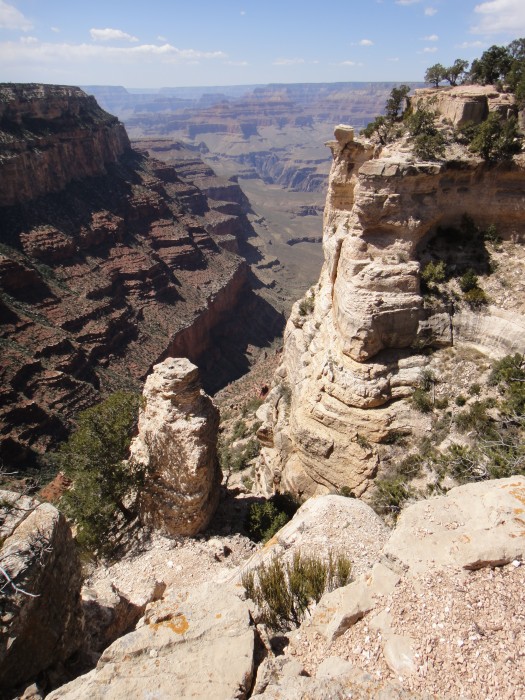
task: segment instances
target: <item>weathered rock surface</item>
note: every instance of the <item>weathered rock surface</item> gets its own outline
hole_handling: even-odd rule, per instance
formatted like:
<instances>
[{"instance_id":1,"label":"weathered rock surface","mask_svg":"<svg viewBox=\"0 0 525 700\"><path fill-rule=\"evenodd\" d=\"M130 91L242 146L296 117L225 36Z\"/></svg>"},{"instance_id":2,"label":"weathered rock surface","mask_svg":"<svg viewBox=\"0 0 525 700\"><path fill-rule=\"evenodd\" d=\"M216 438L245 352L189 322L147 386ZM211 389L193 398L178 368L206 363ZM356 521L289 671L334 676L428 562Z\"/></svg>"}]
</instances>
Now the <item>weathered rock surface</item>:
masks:
<instances>
[{"instance_id":1,"label":"weathered rock surface","mask_svg":"<svg viewBox=\"0 0 525 700\"><path fill-rule=\"evenodd\" d=\"M0 695L5 696L7 691L32 679L39 673L65 661L82 645L83 618L80 600L81 568L71 531L63 516L52 506L12 492L0 491L0 567L0 604L2 612L0 624Z\"/></svg>"},{"instance_id":2,"label":"weathered rock surface","mask_svg":"<svg viewBox=\"0 0 525 700\"><path fill-rule=\"evenodd\" d=\"M212 517L218 502L221 477L216 450L219 420L218 410L200 387L198 368L185 358L169 358L156 366L146 380L143 394L144 406L139 417L138 436L133 440L130 450L130 463L145 474L145 483L140 496L141 520L166 534L173 535L192 535L203 529Z\"/></svg>"},{"instance_id":3,"label":"weathered rock surface","mask_svg":"<svg viewBox=\"0 0 525 700\"><path fill-rule=\"evenodd\" d=\"M325 211L323 241L325 263L318 282L292 310L285 332L283 359L268 399L265 421L260 433L264 441L258 483L267 494L279 488L307 496L347 488L360 497L367 489L379 466L378 448L397 433L406 433L415 420L407 402L428 359L419 352L423 347L440 348L459 343L471 343L494 358L525 348L524 315L488 305L483 311L472 312L465 304L456 309L443 301L428 304L420 290L421 257L428 243L444 229L458 226L466 213L482 231L496 221L499 234L506 240L522 241L525 228L525 205L521 194L525 177L525 161L522 155L495 168L465 150L455 153L453 161L419 162L397 141L380 151L368 141L356 140L351 126L338 125L335 141L329 142L333 157ZM461 94L467 101L467 94L452 90L438 91L439 109L445 110ZM477 90L488 110L506 102L504 94L498 102L492 88ZM471 257L480 253L473 246Z\"/></svg>"},{"instance_id":4,"label":"weathered rock surface","mask_svg":"<svg viewBox=\"0 0 525 700\"><path fill-rule=\"evenodd\" d=\"M125 151L130 149L129 140L123 126L117 118L101 110L94 97L89 97L77 87L34 84L33 85L4 84L0 84L0 119L2 123L2 139L0 172L2 183L0 194L0 206L8 206L34 199L40 195L60 191L71 181L106 174L106 165L116 163ZM63 135L59 140L56 136L57 130ZM86 132L90 132L90 138L86 139Z\"/></svg>"},{"instance_id":5,"label":"weathered rock surface","mask_svg":"<svg viewBox=\"0 0 525 700\"><path fill-rule=\"evenodd\" d=\"M334 495L328 495L307 500L287 524L243 565L243 570L255 567L263 563L268 563L275 555L290 561L295 552L327 558L331 551L335 554L344 554L352 561L352 576L357 576L368 570L379 557L389 533L381 519L369 506L357 499Z\"/></svg>"},{"instance_id":6,"label":"weathered rock surface","mask_svg":"<svg viewBox=\"0 0 525 700\"><path fill-rule=\"evenodd\" d=\"M524 689L522 670L524 652L522 590L525 577L525 539L523 529L525 477L520 476L456 487L447 494L410 505L404 510L385 547L380 561L349 585L326 594L296 632L292 633L283 662L265 661L258 675L261 698L296 698L284 671L288 662L297 677L296 688L303 687L306 694L310 681L298 677L307 674L318 679L328 673L333 683L333 697L341 697L347 682L348 666L386 684L395 680L409 696L475 699L481 693L499 696L520 697ZM366 685L367 676L363 675L356 689L356 698ZM318 685L315 692L324 692Z\"/></svg>"},{"instance_id":7,"label":"weathered rock surface","mask_svg":"<svg viewBox=\"0 0 525 700\"><path fill-rule=\"evenodd\" d=\"M251 624L248 604L239 598L239 589L226 585L204 584L190 593L181 593L152 607L146 614L142 626L113 643L101 656L96 669L51 693L48 697L52 700L62 698L70 700L87 698L112 700L134 698L196 698L203 700L214 698L245 698L250 688L254 671L255 629Z\"/></svg>"},{"instance_id":8,"label":"weathered rock surface","mask_svg":"<svg viewBox=\"0 0 525 700\"><path fill-rule=\"evenodd\" d=\"M385 558L415 574L434 568L462 568L472 570L488 566L498 566L525 559L525 537L523 513L525 513L525 476L515 476L505 479L469 484L451 489L445 496L418 502L405 509L384 550Z\"/></svg>"}]
</instances>

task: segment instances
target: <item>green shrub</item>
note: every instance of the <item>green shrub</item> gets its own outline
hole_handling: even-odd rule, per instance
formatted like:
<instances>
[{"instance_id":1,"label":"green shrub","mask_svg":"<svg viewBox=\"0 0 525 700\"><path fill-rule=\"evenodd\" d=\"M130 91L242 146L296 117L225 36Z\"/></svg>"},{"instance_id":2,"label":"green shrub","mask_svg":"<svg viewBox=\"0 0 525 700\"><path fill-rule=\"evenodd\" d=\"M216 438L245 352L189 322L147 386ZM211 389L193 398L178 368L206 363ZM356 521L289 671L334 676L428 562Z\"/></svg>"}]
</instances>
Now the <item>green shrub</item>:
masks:
<instances>
[{"instance_id":1,"label":"green shrub","mask_svg":"<svg viewBox=\"0 0 525 700\"><path fill-rule=\"evenodd\" d=\"M468 392L471 396L479 395L481 391L481 387L479 383L474 383L469 387Z\"/></svg>"},{"instance_id":2,"label":"green shrub","mask_svg":"<svg viewBox=\"0 0 525 700\"><path fill-rule=\"evenodd\" d=\"M466 302L473 308L478 308L486 305L489 303L489 299L483 289L478 287L471 289L465 293L463 297Z\"/></svg>"},{"instance_id":3,"label":"green shrub","mask_svg":"<svg viewBox=\"0 0 525 700\"><path fill-rule=\"evenodd\" d=\"M440 260L441 261L435 262L431 261L426 265L421 274L423 281L428 284L434 284L444 282L446 278L446 266L444 261Z\"/></svg>"},{"instance_id":4,"label":"green shrub","mask_svg":"<svg viewBox=\"0 0 525 700\"><path fill-rule=\"evenodd\" d=\"M490 112L486 120L479 125L473 138L470 144L470 149L474 152L479 154L484 160L491 161L496 161L510 158L521 150L521 138L518 132L517 125L517 121L514 116L504 120L497 112Z\"/></svg>"},{"instance_id":5,"label":"green shrub","mask_svg":"<svg viewBox=\"0 0 525 700\"><path fill-rule=\"evenodd\" d=\"M299 304L299 313L301 316L305 316L313 312L315 305L315 295L312 293L310 293L302 299Z\"/></svg>"},{"instance_id":6,"label":"green shrub","mask_svg":"<svg viewBox=\"0 0 525 700\"><path fill-rule=\"evenodd\" d=\"M328 563L314 556L304 556L299 552L295 552L291 563L285 563L275 556L268 565L263 564L255 570L250 570L242 574L242 583L248 595L259 607L261 615L261 621L274 631L286 631L299 626L313 602L319 602L324 592L346 585L350 581L351 564L346 556L329 553Z\"/></svg>"},{"instance_id":7,"label":"green shrub","mask_svg":"<svg viewBox=\"0 0 525 700\"><path fill-rule=\"evenodd\" d=\"M258 455L260 451L260 443L256 438L252 438L243 446L232 447L221 442L218 448L218 455L221 468L224 473L240 471L246 467L248 463Z\"/></svg>"},{"instance_id":8,"label":"green shrub","mask_svg":"<svg viewBox=\"0 0 525 700\"><path fill-rule=\"evenodd\" d=\"M485 433L490 429L492 420L487 413L487 407L485 402L477 401L470 405L468 409L458 414L455 419L457 429L461 432L466 432L472 430L476 431L478 433Z\"/></svg>"},{"instance_id":9,"label":"green shrub","mask_svg":"<svg viewBox=\"0 0 525 700\"><path fill-rule=\"evenodd\" d=\"M109 553L112 548L111 534L120 516L129 522L134 516L133 510L125 504L126 497L133 493L143 482L143 474L134 471L126 461L132 437L136 428L141 397L133 393L117 392L101 403L86 410L78 416L77 428L53 456L53 461L73 482L72 488L65 493L60 502L60 507L77 525L77 541L82 548L90 552L99 551Z\"/></svg>"},{"instance_id":10,"label":"green shrub","mask_svg":"<svg viewBox=\"0 0 525 700\"><path fill-rule=\"evenodd\" d=\"M292 518L299 506L296 500L289 494L286 493L282 494L276 494L266 501L253 503L249 508L246 525L246 529L250 538L257 542L266 542Z\"/></svg>"},{"instance_id":11,"label":"green shrub","mask_svg":"<svg viewBox=\"0 0 525 700\"><path fill-rule=\"evenodd\" d=\"M416 388L412 395L412 402L415 409L422 413L429 413L433 411L433 406L431 398L428 392L421 388Z\"/></svg>"},{"instance_id":12,"label":"green shrub","mask_svg":"<svg viewBox=\"0 0 525 700\"><path fill-rule=\"evenodd\" d=\"M447 408L449 404L449 400L446 396L435 400L434 405L436 409L442 410Z\"/></svg>"},{"instance_id":13,"label":"green shrub","mask_svg":"<svg viewBox=\"0 0 525 700\"><path fill-rule=\"evenodd\" d=\"M396 516L401 511L402 507L407 501L415 496L415 492L411 486L407 483L407 477L398 475L375 480L375 490L372 499L372 506L376 512L384 515L389 514Z\"/></svg>"},{"instance_id":14,"label":"green shrub","mask_svg":"<svg viewBox=\"0 0 525 700\"><path fill-rule=\"evenodd\" d=\"M466 397L460 394L455 398L455 402L457 406L461 407L465 405L467 401Z\"/></svg>"},{"instance_id":15,"label":"green shrub","mask_svg":"<svg viewBox=\"0 0 525 700\"><path fill-rule=\"evenodd\" d=\"M497 228L494 224L490 224L487 229L483 233L483 239L495 245L499 244L501 242L501 238L498 233Z\"/></svg>"},{"instance_id":16,"label":"green shrub","mask_svg":"<svg viewBox=\"0 0 525 700\"><path fill-rule=\"evenodd\" d=\"M418 384L420 389L427 392L431 390L436 382L436 378L434 373L430 368L425 368L420 371Z\"/></svg>"},{"instance_id":17,"label":"green shrub","mask_svg":"<svg viewBox=\"0 0 525 700\"><path fill-rule=\"evenodd\" d=\"M462 276L459 281L459 285L462 292L466 293L478 287L478 278L473 269L469 268Z\"/></svg>"},{"instance_id":18,"label":"green shrub","mask_svg":"<svg viewBox=\"0 0 525 700\"><path fill-rule=\"evenodd\" d=\"M239 418L234 425L231 436L232 440L237 440L242 439L247 436L249 432L248 427L245 421Z\"/></svg>"},{"instance_id":19,"label":"green shrub","mask_svg":"<svg viewBox=\"0 0 525 700\"><path fill-rule=\"evenodd\" d=\"M493 386L498 386L500 392L504 397L502 409L505 414L521 416L525 413L525 355L516 352L514 355L508 355L494 363L489 379L489 383Z\"/></svg>"}]
</instances>

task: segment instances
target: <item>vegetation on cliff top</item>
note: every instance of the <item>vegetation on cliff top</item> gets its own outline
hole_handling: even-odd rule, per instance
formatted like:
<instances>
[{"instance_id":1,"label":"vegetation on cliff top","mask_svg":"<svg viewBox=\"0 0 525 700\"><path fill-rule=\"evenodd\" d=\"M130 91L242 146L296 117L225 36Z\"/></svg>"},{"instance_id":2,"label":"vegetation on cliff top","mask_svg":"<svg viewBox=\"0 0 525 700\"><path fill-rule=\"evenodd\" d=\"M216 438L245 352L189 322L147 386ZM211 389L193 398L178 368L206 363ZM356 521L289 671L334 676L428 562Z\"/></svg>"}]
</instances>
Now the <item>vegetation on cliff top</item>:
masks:
<instances>
[{"instance_id":1,"label":"vegetation on cliff top","mask_svg":"<svg viewBox=\"0 0 525 700\"><path fill-rule=\"evenodd\" d=\"M378 116L360 132L365 136L376 140L384 146L407 133L415 156L422 160L440 160L444 158L447 144L458 143L465 145L473 152L490 162L508 159L521 150L522 135L519 130L516 114L504 116L496 112L490 112L481 124L467 123L455 131L437 120L437 113L432 109L431 102L425 106L419 105L414 109L410 105L404 110L410 89L405 84L393 89L385 107L385 115ZM447 81L451 87L460 84L495 84L498 89L513 92L516 100L516 110L525 107L525 37L512 42L506 47L492 46L469 66L468 61L459 58L448 68L438 63L430 66L425 73L425 81L437 88L442 82Z\"/></svg>"}]
</instances>

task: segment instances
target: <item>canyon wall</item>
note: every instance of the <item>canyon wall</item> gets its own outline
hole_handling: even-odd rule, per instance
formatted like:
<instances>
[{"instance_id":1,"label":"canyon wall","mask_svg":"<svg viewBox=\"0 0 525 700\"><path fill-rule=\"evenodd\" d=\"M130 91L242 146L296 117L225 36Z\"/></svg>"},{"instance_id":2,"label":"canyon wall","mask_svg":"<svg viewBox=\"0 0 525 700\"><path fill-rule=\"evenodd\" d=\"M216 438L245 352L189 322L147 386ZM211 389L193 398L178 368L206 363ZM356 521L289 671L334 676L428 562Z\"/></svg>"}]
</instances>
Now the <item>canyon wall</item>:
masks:
<instances>
[{"instance_id":1,"label":"canyon wall","mask_svg":"<svg viewBox=\"0 0 525 700\"><path fill-rule=\"evenodd\" d=\"M183 354L198 363L212 346L217 361L214 330L233 315L244 325L254 303L248 280L249 268L238 252L253 232L246 216L246 199L236 184L218 177L193 154L184 153L171 165L149 158L145 152L131 149L124 127L78 88L54 86L0 85L0 191L0 342L2 346L0 419L1 427L0 455L6 466L31 465L36 457L65 436L76 413L117 388L138 389L154 363L171 354ZM236 352L243 356L243 336L239 331ZM271 308L267 316L274 321L280 316ZM279 328L269 323L269 334Z\"/></svg>"},{"instance_id":2,"label":"canyon wall","mask_svg":"<svg viewBox=\"0 0 525 700\"><path fill-rule=\"evenodd\" d=\"M417 161L405 138L381 149L370 141L354 139L353 128L341 126L335 130L336 140L329 143L333 158L324 219L323 243L325 260L319 283L294 307L286 328L283 360L276 377L276 383L261 414L266 420L258 434L264 446L258 477L261 488L268 493L278 488L308 496L345 488L359 496L366 491L380 464L379 448L401 434L406 434L418 420L408 400L429 360L426 351L467 342L493 358L525 348L525 310L522 303L494 301L484 308L473 309L459 299L430 297L421 290L422 264L431 259L428 243L441 240L450 269L460 262L474 264L487 253L482 238L465 246L459 232L467 214L481 231L494 224L503 240L522 243L525 230L525 204L522 193L525 180L525 156L490 165L458 145L451 146L446 158L438 162ZM457 122L472 105L464 94L462 110L454 108ZM484 106L485 114L491 106L487 87ZM448 104L445 93L440 93L441 104ZM457 106L458 91L451 91Z\"/></svg>"}]
</instances>

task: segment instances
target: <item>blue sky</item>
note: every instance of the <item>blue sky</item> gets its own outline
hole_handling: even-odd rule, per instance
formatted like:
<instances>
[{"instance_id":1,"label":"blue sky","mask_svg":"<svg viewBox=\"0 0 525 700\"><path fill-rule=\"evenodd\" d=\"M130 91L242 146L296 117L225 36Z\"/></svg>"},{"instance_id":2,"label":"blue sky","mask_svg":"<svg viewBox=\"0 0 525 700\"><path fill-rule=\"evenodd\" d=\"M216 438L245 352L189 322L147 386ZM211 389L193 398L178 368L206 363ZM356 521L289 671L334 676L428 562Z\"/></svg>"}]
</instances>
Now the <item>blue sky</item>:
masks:
<instances>
[{"instance_id":1,"label":"blue sky","mask_svg":"<svg viewBox=\"0 0 525 700\"><path fill-rule=\"evenodd\" d=\"M525 0L182 0L149 0L137 3L132 0L90 0L80 3L69 0L0 0L0 82L41 82L80 85L100 84L142 87L225 85L283 82L388 81L422 81L425 69L434 63L450 64L459 57L471 60L492 44L505 44L525 34Z\"/></svg>"}]
</instances>

